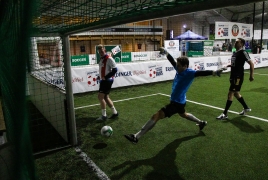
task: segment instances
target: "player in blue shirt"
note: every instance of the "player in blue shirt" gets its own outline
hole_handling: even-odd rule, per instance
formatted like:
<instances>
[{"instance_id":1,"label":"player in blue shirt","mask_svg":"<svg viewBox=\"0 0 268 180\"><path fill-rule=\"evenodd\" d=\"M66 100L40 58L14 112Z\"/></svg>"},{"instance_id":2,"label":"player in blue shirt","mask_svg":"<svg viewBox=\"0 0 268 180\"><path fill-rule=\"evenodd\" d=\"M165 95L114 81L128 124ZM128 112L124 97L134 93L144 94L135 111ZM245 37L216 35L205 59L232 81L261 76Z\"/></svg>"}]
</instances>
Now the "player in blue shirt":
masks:
<instances>
[{"instance_id":1,"label":"player in blue shirt","mask_svg":"<svg viewBox=\"0 0 268 180\"><path fill-rule=\"evenodd\" d=\"M171 55L164 48L160 48L160 53L165 54L172 65L176 69L176 74L174 80L173 79L172 91L169 104L162 108L154 114L148 122L144 125L140 131L135 134L124 135L128 140L134 143L137 143L139 138L151 129L153 128L157 121L166 117L170 117L175 114L179 114L182 117L194 122L198 125L200 130L201 130L205 127L207 123L206 121L202 121L197 118L193 115L185 112L186 98L186 93L193 81L195 77L200 76L216 75L220 76L223 70L222 69L215 71L210 70L204 71L197 71L188 68L189 64L189 59L185 56L177 58L177 64Z\"/></svg>"}]
</instances>

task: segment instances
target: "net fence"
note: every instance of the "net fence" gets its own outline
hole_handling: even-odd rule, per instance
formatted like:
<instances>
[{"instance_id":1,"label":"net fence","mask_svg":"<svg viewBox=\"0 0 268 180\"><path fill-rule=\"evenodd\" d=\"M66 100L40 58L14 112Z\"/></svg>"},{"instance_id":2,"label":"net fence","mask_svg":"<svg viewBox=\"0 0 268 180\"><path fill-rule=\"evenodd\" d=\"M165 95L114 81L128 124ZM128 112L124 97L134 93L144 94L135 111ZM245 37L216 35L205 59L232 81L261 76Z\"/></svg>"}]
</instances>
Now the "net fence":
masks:
<instances>
[{"instance_id":1,"label":"net fence","mask_svg":"<svg viewBox=\"0 0 268 180\"><path fill-rule=\"evenodd\" d=\"M34 155L70 146L71 135L70 128L68 103L68 99L66 95L66 59L67 55L63 53L65 49L70 50L63 42L63 35L70 34L88 29L95 29L99 27L121 24L123 19L129 19L136 17L142 18L142 15L151 12L159 12L164 8L168 9L180 4L194 3L203 1L170 1L148 0L143 1L117 0L15 0L0 0L0 38L1 42L0 46L1 58L0 75L1 97L1 105L3 112L4 125L1 131L5 132L6 143L0 147L0 153L1 157L0 164L0 177L4 179L38 179L38 174L35 169ZM124 43L126 48L131 48L127 41Z\"/></svg>"}]
</instances>

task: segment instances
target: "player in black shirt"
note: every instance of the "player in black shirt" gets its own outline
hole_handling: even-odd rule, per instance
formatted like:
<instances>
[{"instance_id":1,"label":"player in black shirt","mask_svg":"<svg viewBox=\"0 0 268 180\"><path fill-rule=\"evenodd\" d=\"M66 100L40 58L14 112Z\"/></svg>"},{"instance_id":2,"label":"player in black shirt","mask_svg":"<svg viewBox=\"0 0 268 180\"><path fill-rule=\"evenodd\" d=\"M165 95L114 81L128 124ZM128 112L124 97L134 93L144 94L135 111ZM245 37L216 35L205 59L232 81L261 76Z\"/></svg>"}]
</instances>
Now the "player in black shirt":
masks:
<instances>
[{"instance_id":1,"label":"player in black shirt","mask_svg":"<svg viewBox=\"0 0 268 180\"><path fill-rule=\"evenodd\" d=\"M244 115L251 110L247 105L244 100L240 93L240 90L242 86L244 78L244 65L246 61L250 66L250 73L249 80L252 81L254 80L253 74L254 70L254 65L250 58L249 54L243 49L243 48L245 44L245 40L241 38L238 38L235 43L236 52L232 55L231 62L232 63L226 67L231 67L230 80L230 84L227 102L226 103L225 109L221 115L216 118L221 120L226 119L228 118L227 113L232 103L234 95L235 96L237 100L241 103L244 109L243 110L240 114L240 115Z\"/></svg>"}]
</instances>

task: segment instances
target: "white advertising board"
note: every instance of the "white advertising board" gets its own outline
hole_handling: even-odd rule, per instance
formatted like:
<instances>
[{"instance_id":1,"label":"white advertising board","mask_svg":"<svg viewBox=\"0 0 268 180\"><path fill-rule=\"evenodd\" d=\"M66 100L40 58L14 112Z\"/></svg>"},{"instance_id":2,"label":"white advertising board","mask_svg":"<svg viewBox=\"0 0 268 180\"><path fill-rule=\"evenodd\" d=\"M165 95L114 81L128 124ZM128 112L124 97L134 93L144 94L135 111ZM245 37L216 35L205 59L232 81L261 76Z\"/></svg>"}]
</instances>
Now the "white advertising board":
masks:
<instances>
[{"instance_id":1,"label":"white advertising board","mask_svg":"<svg viewBox=\"0 0 268 180\"><path fill-rule=\"evenodd\" d=\"M242 38L246 40L251 40L253 36L253 24L249 24L230 22L215 22L215 39L233 39Z\"/></svg>"}]
</instances>

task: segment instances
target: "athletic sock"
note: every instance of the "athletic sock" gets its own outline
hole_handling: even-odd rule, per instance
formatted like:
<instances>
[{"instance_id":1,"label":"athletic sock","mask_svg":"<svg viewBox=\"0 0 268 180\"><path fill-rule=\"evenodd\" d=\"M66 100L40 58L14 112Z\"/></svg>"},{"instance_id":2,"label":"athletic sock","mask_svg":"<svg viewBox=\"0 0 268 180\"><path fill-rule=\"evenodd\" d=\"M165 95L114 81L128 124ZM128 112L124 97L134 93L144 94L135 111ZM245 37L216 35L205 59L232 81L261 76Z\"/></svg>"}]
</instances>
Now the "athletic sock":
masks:
<instances>
[{"instance_id":1,"label":"athletic sock","mask_svg":"<svg viewBox=\"0 0 268 180\"><path fill-rule=\"evenodd\" d=\"M241 97L237 99L242 105L244 109L248 109L248 107L243 98L244 97Z\"/></svg>"},{"instance_id":2,"label":"athletic sock","mask_svg":"<svg viewBox=\"0 0 268 180\"><path fill-rule=\"evenodd\" d=\"M111 109L113 113L113 114L117 114L117 112L114 106L112 106Z\"/></svg>"},{"instance_id":3,"label":"athletic sock","mask_svg":"<svg viewBox=\"0 0 268 180\"><path fill-rule=\"evenodd\" d=\"M138 139L151 129L153 128L156 123L154 120L151 120L147 121L147 122L138 133L135 134L135 137Z\"/></svg>"},{"instance_id":4,"label":"athletic sock","mask_svg":"<svg viewBox=\"0 0 268 180\"><path fill-rule=\"evenodd\" d=\"M102 116L107 116L106 113L106 109L102 109Z\"/></svg>"},{"instance_id":5,"label":"athletic sock","mask_svg":"<svg viewBox=\"0 0 268 180\"><path fill-rule=\"evenodd\" d=\"M203 122L197 118L193 115L189 113L187 113L187 115L186 119L192 121L193 121L199 124L199 123Z\"/></svg>"},{"instance_id":6,"label":"athletic sock","mask_svg":"<svg viewBox=\"0 0 268 180\"><path fill-rule=\"evenodd\" d=\"M230 107L232 103L232 101L228 100L227 99L225 109L223 113L223 114L227 115L228 110Z\"/></svg>"}]
</instances>

